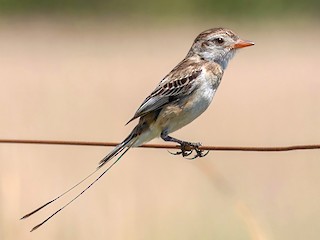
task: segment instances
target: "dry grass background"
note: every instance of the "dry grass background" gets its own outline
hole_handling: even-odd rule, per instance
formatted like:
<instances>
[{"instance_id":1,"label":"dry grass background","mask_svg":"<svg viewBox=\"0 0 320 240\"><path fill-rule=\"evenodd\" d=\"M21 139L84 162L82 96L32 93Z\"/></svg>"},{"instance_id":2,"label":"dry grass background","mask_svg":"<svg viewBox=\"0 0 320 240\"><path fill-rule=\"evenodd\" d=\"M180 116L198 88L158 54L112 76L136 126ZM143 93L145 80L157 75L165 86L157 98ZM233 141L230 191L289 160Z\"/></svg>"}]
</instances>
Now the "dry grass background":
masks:
<instances>
[{"instance_id":1,"label":"dry grass background","mask_svg":"<svg viewBox=\"0 0 320 240\"><path fill-rule=\"evenodd\" d=\"M31 227L41 221L65 201L62 201L26 221L18 221L19 217L67 189L96 167L98 161L111 149L100 147L87 147L1 144L0 152L0 239L242 239L317 239L320 233L320 173L320 151L306 151L282 153L259 153L213 152L203 159L191 161L169 155L165 150L133 149L94 188L36 232L28 233ZM15 138L108 141L120 141L129 133L134 124L124 127L124 123L130 118L143 100L154 88L164 75L184 57L194 38L200 31L216 25L212 23L167 27L158 25L145 27L132 25L88 22L8 21L0 23L0 77L1 81L0 104L0 138ZM213 104L207 112L196 121L175 134L176 137L212 145L270 146L320 143L320 102L319 43L320 31L315 24L294 26L241 26L233 24L227 25L243 37L255 41L257 46L240 51L229 65Z\"/></svg>"}]
</instances>

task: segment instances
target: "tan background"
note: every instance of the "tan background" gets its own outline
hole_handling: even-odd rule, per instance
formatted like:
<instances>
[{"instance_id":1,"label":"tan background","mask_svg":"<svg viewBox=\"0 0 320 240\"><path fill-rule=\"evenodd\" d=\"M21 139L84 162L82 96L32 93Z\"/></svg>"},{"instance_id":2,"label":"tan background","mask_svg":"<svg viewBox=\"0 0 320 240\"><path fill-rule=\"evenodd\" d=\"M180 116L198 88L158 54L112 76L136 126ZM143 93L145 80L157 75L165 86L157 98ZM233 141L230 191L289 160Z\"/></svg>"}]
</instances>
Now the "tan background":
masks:
<instances>
[{"instance_id":1,"label":"tan background","mask_svg":"<svg viewBox=\"0 0 320 240\"><path fill-rule=\"evenodd\" d=\"M86 147L0 144L0 239L206 239L318 239L320 232L320 152L316 150L279 153L212 152L204 159L189 161L170 155L165 150L133 149L92 189L39 230L29 234L30 228L41 221L65 202L68 198L25 221L18 221L20 217L67 189L95 168L98 161L111 149L104 147ZM169 26L139 24L130 25L106 21L60 21L5 19L0 23L0 112L0 138L105 141L121 141L135 125L123 126L144 99L156 85L186 54L194 38L200 31L216 26L217 22L209 22ZM320 31L315 22L305 22L280 25L225 24L244 38L256 41L256 46L240 51L229 65L213 104L207 112L193 123L178 132L174 136L208 145L271 146L320 143L320 102L319 43Z\"/></svg>"}]
</instances>

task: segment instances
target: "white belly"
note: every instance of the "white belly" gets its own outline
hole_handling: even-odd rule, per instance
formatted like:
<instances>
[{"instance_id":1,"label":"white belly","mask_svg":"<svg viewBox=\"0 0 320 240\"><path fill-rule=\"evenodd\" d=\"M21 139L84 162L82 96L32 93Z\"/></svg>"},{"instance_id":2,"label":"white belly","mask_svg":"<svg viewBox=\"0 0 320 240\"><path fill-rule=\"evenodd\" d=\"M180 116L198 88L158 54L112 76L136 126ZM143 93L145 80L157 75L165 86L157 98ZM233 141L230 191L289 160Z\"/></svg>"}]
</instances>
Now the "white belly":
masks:
<instances>
[{"instance_id":1,"label":"white belly","mask_svg":"<svg viewBox=\"0 0 320 240\"><path fill-rule=\"evenodd\" d=\"M167 135L185 126L190 123L202 114L208 107L211 103L221 79L216 76L212 74L206 74L206 72L203 72L201 77L196 81L199 81L197 86L193 92L189 95L185 97L180 99L179 102L174 102L163 107L157 118L155 122L151 123L146 131L142 132L134 146L138 146L143 143L152 140L152 139L160 136L162 132L166 132Z\"/></svg>"},{"instance_id":2,"label":"white belly","mask_svg":"<svg viewBox=\"0 0 320 240\"><path fill-rule=\"evenodd\" d=\"M181 104L182 106L182 111L171 119L170 120L167 127L167 133L171 133L183 127L191 122L201 115L208 107L212 101L213 98L216 91L216 89L213 89L211 85L204 83L197 89L186 99L185 100L185 104Z\"/></svg>"}]
</instances>

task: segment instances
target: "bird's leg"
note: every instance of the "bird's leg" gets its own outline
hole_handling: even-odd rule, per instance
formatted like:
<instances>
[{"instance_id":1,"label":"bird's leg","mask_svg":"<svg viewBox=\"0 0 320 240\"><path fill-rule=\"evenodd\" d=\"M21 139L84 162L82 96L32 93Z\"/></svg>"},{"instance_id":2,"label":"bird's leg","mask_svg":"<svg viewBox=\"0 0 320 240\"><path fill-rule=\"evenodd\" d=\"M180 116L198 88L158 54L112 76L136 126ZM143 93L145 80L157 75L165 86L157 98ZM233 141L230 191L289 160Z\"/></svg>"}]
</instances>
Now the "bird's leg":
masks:
<instances>
[{"instance_id":1,"label":"bird's leg","mask_svg":"<svg viewBox=\"0 0 320 240\"><path fill-rule=\"evenodd\" d=\"M193 157L187 159L194 159L198 157L203 157L207 155L208 153L209 152L204 153L204 151L198 148L202 145L199 143L193 143L184 141L174 138L164 132L162 133L161 134L161 138L165 141L174 142L180 144L180 147L181 151L172 154L176 155L180 155L180 154L184 157L188 156L194 151L196 151L196 155Z\"/></svg>"}]
</instances>

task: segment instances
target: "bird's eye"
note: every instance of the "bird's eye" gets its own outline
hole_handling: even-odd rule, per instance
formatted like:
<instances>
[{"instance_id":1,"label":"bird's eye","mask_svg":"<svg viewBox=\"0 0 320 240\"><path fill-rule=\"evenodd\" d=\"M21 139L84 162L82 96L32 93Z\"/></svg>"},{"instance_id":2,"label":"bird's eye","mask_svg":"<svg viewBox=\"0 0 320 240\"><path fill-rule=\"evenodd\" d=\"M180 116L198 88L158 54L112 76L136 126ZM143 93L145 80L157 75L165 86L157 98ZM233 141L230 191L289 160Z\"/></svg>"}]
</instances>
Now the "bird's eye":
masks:
<instances>
[{"instance_id":1,"label":"bird's eye","mask_svg":"<svg viewBox=\"0 0 320 240\"><path fill-rule=\"evenodd\" d=\"M220 37L218 38L216 38L213 40L216 44L221 45L224 43L224 39Z\"/></svg>"}]
</instances>

